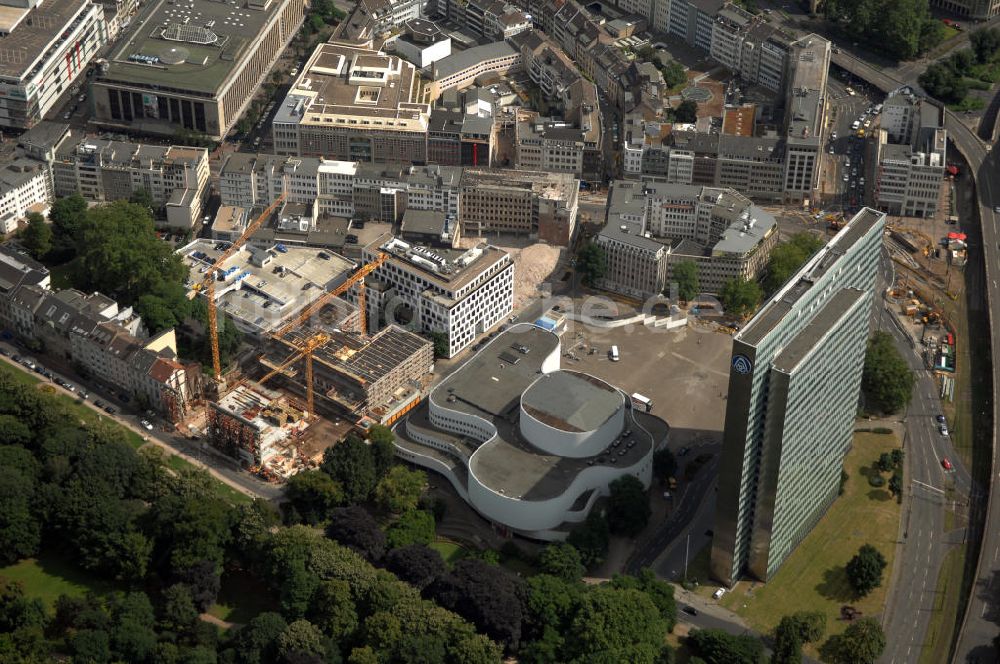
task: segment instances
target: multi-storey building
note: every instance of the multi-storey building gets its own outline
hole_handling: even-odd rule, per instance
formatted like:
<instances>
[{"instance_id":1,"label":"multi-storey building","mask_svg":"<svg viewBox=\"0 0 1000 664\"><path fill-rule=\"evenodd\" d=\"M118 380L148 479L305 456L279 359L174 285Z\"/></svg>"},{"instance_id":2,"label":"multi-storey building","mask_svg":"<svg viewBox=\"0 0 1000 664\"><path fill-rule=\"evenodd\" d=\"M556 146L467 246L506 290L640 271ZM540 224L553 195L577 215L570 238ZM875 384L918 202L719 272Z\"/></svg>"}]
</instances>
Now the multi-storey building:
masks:
<instances>
[{"instance_id":1,"label":"multi-storey building","mask_svg":"<svg viewBox=\"0 0 1000 664\"><path fill-rule=\"evenodd\" d=\"M30 211L47 212L52 196L52 191L50 175L44 164L18 153L0 157L0 233L6 235L16 231L19 223Z\"/></svg>"},{"instance_id":2,"label":"multi-storey building","mask_svg":"<svg viewBox=\"0 0 1000 664\"><path fill-rule=\"evenodd\" d=\"M196 132L217 140L225 136L243 113L289 41L296 34L304 16L304 4L296 0L242 0L236 4L201 0L191 0L182 6L166 2L157 5L141 20L133 22L94 76L91 84L93 119L102 125L147 133L174 135L180 130Z\"/></svg>"},{"instance_id":3,"label":"multi-storey building","mask_svg":"<svg viewBox=\"0 0 1000 664\"><path fill-rule=\"evenodd\" d=\"M574 234L578 208L579 184L571 175L542 172L474 169L466 169L462 179L459 218L464 236L469 237L492 233L507 233L535 238L560 246L569 246Z\"/></svg>"},{"instance_id":4,"label":"multi-storey building","mask_svg":"<svg viewBox=\"0 0 1000 664\"><path fill-rule=\"evenodd\" d=\"M781 288L734 338L711 562L712 575L730 586L745 573L767 582L837 496L843 462L851 443L885 218L884 214L865 207Z\"/></svg>"},{"instance_id":5,"label":"multi-storey building","mask_svg":"<svg viewBox=\"0 0 1000 664\"><path fill-rule=\"evenodd\" d=\"M424 68L436 61L450 56L452 51L451 39L446 32L429 20L421 19L413 19L405 23L403 27L403 33L393 40L386 43L385 49L393 49L398 54L419 68Z\"/></svg>"},{"instance_id":6,"label":"multi-storey building","mask_svg":"<svg viewBox=\"0 0 1000 664\"><path fill-rule=\"evenodd\" d=\"M825 139L827 101L826 88L832 50L830 41L815 34L810 34L793 43L789 54L785 109L785 195L789 200L800 200L812 197L818 183Z\"/></svg>"},{"instance_id":7,"label":"multi-storey building","mask_svg":"<svg viewBox=\"0 0 1000 664\"><path fill-rule=\"evenodd\" d=\"M763 269L778 239L777 224L771 215L734 190L696 186L619 180L615 182L608 200L607 223L595 241L604 248L607 264L605 275L598 283L600 287L634 297L644 298L664 292L669 286L673 268L682 260L697 264L700 287L706 292L718 292L731 279L755 279Z\"/></svg>"},{"instance_id":8,"label":"multi-storey building","mask_svg":"<svg viewBox=\"0 0 1000 664\"><path fill-rule=\"evenodd\" d=\"M0 26L3 43L0 65L0 126L23 129L31 127L43 118L66 91L82 80L81 76L98 51L108 40L103 7L88 0L47 0L44 4L35 0L5 1Z\"/></svg>"},{"instance_id":9,"label":"multi-storey building","mask_svg":"<svg viewBox=\"0 0 1000 664\"><path fill-rule=\"evenodd\" d=\"M370 162L425 162L427 153L427 131L430 113L429 105L421 102L421 88L416 83L414 66L397 56L387 55L365 48L329 43L320 45L310 58L275 115L272 127L275 149L278 154L302 156L319 156L347 161Z\"/></svg>"},{"instance_id":10,"label":"multi-storey building","mask_svg":"<svg viewBox=\"0 0 1000 664\"><path fill-rule=\"evenodd\" d=\"M435 101L444 91L452 89L462 89L473 85L477 78L485 74L494 74L498 76L505 76L521 70L523 63L522 54L506 41L498 41L463 50L435 62L431 66L430 98Z\"/></svg>"},{"instance_id":11,"label":"multi-storey building","mask_svg":"<svg viewBox=\"0 0 1000 664\"><path fill-rule=\"evenodd\" d=\"M374 37L384 36L402 27L406 22L423 17L427 6L427 0L361 0L356 4L348 17L337 26L335 37L339 40L358 42L368 41Z\"/></svg>"},{"instance_id":12,"label":"multi-storey building","mask_svg":"<svg viewBox=\"0 0 1000 664\"><path fill-rule=\"evenodd\" d=\"M389 257L367 280L368 319L403 324L422 333L443 333L447 336L448 357L453 356L472 343L477 335L483 333L506 319L513 307L513 262L507 253L485 242L467 250L457 250L441 247L430 248L416 245L385 235L363 249L363 258L366 263L382 252Z\"/></svg>"},{"instance_id":13,"label":"multi-storey building","mask_svg":"<svg viewBox=\"0 0 1000 664\"><path fill-rule=\"evenodd\" d=\"M488 40L504 40L531 29L532 25L532 17L517 7L502 0L437 0L435 8L431 10L432 14L466 29L472 33Z\"/></svg>"},{"instance_id":14,"label":"multi-storey building","mask_svg":"<svg viewBox=\"0 0 1000 664\"><path fill-rule=\"evenodd\" d=\"M976 20L986 20L1000 14L1000 0L933 0L932 5L961 16Z\"/></svg>"},{"instance_id":15,"label":"multi-storey building","mask_svg":"<svg viewBox=\"0 0 1000 664\"><path fill-rule=\"evenodd\" d=\"M943 113L940 107L928 100L920 100L904 94L895 94L886 100L883 110L890 109L890 122L882 125L876 137L873 185L873 201L878 208L891 214L904 216L931 217L937 212L941 188L946 166L947 132L943 125Z\"/></svg>"},{"instance_id":16,"label":"multi-storey building","mask_svg":"<svg viewBox=\"0 0 1000 664\"><path fill-rule=\"evenodd\" d=\"M57 148L51 166L55 196L66 196L78 193L87 199L97 201L111 201L128 198L136 192L143 191L149 193L154 205L165 209L168 224L180 228L191 228L200 217L210 175L207 149L202 148L175 146L167 147L137 144L83 137L70 133Z\"/></svg>"}]
</instances>

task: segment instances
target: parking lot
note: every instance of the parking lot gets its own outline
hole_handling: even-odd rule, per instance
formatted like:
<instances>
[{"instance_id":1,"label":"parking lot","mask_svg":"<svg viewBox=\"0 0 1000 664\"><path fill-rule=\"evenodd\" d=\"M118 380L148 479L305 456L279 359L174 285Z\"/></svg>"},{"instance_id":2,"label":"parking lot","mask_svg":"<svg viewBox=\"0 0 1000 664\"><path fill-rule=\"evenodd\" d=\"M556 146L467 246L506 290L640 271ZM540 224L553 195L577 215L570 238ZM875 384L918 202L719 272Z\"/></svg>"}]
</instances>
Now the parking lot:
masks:
<instances>
[{"instance_id":1,"label":"parking lot","mask_svg":"<svg viewBox=\"0 0 1000 664\"><path fill-rule=\"evenodd\" d=\"M671 428L671 447L681 446L707 433L722 431L724 419L732 340L730 336L696 324L675 330L652 329L642 325L632 325L622 328L604 329L570 321L563 337L563 368L591 373L630 393L640 393L653 401L652 413L666 420ZM620 360L615 363L608 358L611 345L618 345Z\"/></svg>"}]
</instances>

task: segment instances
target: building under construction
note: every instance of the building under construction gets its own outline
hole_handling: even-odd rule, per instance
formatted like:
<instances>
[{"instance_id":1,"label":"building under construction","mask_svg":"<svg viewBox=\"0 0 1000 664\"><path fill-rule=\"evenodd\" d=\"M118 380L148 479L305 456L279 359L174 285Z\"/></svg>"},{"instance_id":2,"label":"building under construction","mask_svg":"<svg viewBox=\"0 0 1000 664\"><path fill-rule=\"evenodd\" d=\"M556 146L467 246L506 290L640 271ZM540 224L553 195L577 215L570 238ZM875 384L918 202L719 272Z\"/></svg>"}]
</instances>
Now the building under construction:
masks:
<instances>
[{"instance_id":1,"label":"building under construction","mask_svg":"<svg viewBox=\"0 0 1000 664\"><path fill-rule=\"evenodd\" d=\"M294 405L280 393L264 388L257 384L243 384L237 386L217 402L209 402L208 417L208 438L212 445L249 467L258 467L265 464L279 453L290 448L308 426L303 409Z\"/></svg>"},{"instance_id":2,"label":"building under construction","mask_svg":"<svg viewBox=\"0 0 1000 664\"><path fill-rule=\"evenodd\" d=\"M389 423L419 399L421 381L433 368L433 344L428 340L397 326L389 326L370 338L324 325L322 330L330 339L313 352L314 396L317 413L342 416L347 412L359 418L367 416L381 423ZM319 330L314 326L306 325L291 331L280 340L272 341L260 359L262 367L269 371L279 366ZM274 378L295 394L305 394L304 377L304 359L291 366Z\"/></svg>"}]
</instances>

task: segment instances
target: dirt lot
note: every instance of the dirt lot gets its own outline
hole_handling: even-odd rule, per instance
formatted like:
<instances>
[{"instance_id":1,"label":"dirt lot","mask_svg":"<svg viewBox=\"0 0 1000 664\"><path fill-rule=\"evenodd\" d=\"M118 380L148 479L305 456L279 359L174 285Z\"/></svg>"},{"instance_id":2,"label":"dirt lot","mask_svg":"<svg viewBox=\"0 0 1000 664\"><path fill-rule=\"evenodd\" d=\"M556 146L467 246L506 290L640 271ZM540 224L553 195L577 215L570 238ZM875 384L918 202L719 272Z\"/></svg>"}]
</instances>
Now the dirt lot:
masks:
<instances>
[{"instance_id":1,"label":"dirt lot","mask_svg":"<svg viewBox=\"0 0 1000 664\"><path fill-rule=\"evenodd\" d=\"M490 237L488 242L510 253L515 266L514 281L514 302L513 307L516 312L531 299L542 296L540 285L551 280L551 276L560 261L565 259L568 250L564 247L559 247L541 243L523 238ZM473 247L484 238L478 237L461 238L461 247Z\"/></svg>"}]
</instances>

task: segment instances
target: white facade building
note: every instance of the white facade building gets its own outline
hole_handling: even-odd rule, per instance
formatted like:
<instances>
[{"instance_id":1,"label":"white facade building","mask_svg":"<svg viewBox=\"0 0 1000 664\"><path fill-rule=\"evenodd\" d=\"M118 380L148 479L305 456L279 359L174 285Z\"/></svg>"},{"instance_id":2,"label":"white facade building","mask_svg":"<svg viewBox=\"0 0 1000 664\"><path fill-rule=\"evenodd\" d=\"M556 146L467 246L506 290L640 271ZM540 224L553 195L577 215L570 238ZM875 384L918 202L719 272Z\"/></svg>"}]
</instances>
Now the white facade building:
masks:
<instances>
[{"instance_id":1,"label":"white facade building","mask_svg":"<svg viewBox=\"0 0 1000 664\"><path fill-rule=\"evenodd\" d=\"M463 499L501 530L547 541L565 539L569 524L583 522L600 496L608 496L612 481L628 474L636 477L647 488L651 483L653 450L667 435L667 425L653 416L632 410L624 392L591 375L560 369L561 346L557 335L530 324L518 324L505 331L434 389L428 399L395 428L397 456L445 475Z\"/></svg>"},{"instance_id":2,"label":"white facade building","mask_svg":"<svg viewBox=\"0 0 1000 664\"><path fill-rule=\"evenodd\" d=\"M368 313L369 319L408 325L421 333L445 333L448 341L447 357L452 357L473 342L477 336L507 319L513 308L513 262L507 253L484 242L469 250L422 247L385 235L363 249L363 262L368 263L380 252L390 256L369 278L367 291Z\"/></svg>"}]
</instances>

